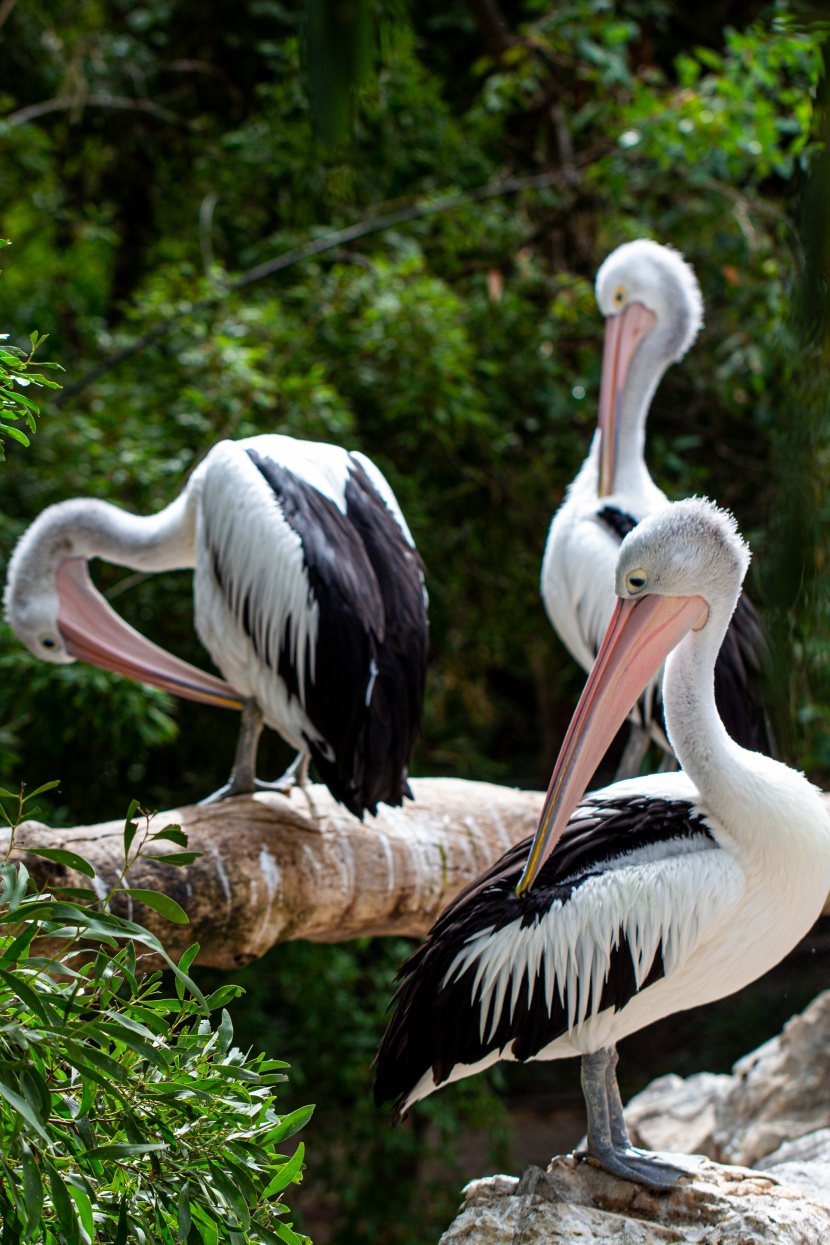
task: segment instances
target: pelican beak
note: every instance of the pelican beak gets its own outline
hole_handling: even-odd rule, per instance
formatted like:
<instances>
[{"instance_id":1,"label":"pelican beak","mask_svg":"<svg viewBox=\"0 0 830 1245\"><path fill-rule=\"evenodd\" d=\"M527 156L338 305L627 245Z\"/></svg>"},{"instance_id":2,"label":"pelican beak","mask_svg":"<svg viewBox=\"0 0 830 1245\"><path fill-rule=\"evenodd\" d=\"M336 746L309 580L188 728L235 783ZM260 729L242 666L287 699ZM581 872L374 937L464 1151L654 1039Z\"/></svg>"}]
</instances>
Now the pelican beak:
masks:
<instances>
[{"instance_id":1,"label":"pelican beak","mask_svg":"<svg viewBox=\"0 0 830 1245\"><path fill-rule=\"evenodd\" d=\"M520 897L533 883L546 859L553 851L606 750L635 703L679 640L691 629L700 629L708 615L708 606L701 596L684 597L649 594L637 599L619 600L563 743L547 793L538 828L516 894Z\"/></svg>"},{"instance_id":2,"label":"pelican beak","mask_svg":"<svg viewBox=\"0 0 830 1245\"><path fill-rule=\"evenodd\" d=\"M72 657L102 669L121 674L144 684L154 686L183 698L229 708L242 709L242 698L227 683L171 655L144 637L121 618L94 587L90 578L85 557L72 557L60 564L54 577L59 600L58 625L68 652Z\"/></svg>"},{"instance_id":3,"label":"pelican beak","mask_svg":"<svg viewBox=\"0 0 830 1245\"><path fill-rule=\"evenodd\" d=\"M657 317L640 302L631 302L622 312L606 319L598 423L601 436L599 484L599 496L604 497L613 493L614 488L618 443L619 415L631 362L642 339L653 327Z\"/></svg>"}]
</instances>

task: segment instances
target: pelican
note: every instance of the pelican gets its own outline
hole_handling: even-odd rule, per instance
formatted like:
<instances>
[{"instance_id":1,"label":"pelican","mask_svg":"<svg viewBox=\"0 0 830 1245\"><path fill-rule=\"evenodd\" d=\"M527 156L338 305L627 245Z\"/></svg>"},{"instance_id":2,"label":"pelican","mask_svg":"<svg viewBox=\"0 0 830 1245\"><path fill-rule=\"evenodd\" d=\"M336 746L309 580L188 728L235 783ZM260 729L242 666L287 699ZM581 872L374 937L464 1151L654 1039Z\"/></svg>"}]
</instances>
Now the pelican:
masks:
<instances>
[{"instance_id":1,"label":"pelican","mask_svg":"<svg viewBox=\"0 0 830 1245\"><path fill-rule=\"evenodd\" d=\"M621 539L645 517L667 505L667 498L652 480L644 460L645 427L651 400L666 369L685 355L702 325L703 303L694 271L675 250L646 239L620 245L602 264L596 278L596 298L606 322L598 427L589 454L550 525L542 566L541 593L550 621L572 656L589 672L614 606L614 569ZM773 748L764 711L755 687L767 650L756 611L745 595L741 597L716 665L716 703L730 733L743 746L772 755ZM630 737L616 777L635 776L652 738L668 752L660 699L660 672L632 711Z\"/></svg>"},{"instance_id":2,"label":"pelican","mask_svg":"<svg viewBox=\"0 0 830 1245\"><path fill-rule=\"evenodd\" d=\"M714 667L750 557L731 516L703 499L668 504L642 521L622 542L616 567L616 607L555 766L536 837L514 847L451 904L401 971L395 1011L377 1053L376 1100L395 1100L397 1115L440 1086L504 1060L556 1059L579 1054L587 1113L587 1153L612 1174L656 1188L672 1187L684 1169L665 1157L631 1146L616 1079L616 1042L663 1016L709 1002L738 990L777 963L812 926L830 890L830 821L819 792L800 773L732 741L719 717L714 694ZM667 730L683 771L630 779L581 797L610 740L667 657L663 693Z\"/></svg>"},{"instance_id":3,"label":"pelican","mask_svg":"<svg viewBox=\"0 0 830 1245\"><path fill-rule=\"evenodd\" d=\"M191 699L242 710L242 725L231 779L214 798L304 781L309 756L334 797L359 818L382 802L398 806L410 792L406 776L423 704L427 646L426 598L420 560L393 491L377 467L361 453L281 435L262 435L214 445L176 500L155 516L138 517L97 499L74 499L47 508L22 536L10 560L4 600L7 619L21 641L37 656L59 664L79 659ZM195 629L227 683L174 658L129 627L93 587L86 565L93 556L143 572L193 567ZM264 722L298 750L298 758L276 785L255 778L256 749Z\"/></svg>"}]
</instances>

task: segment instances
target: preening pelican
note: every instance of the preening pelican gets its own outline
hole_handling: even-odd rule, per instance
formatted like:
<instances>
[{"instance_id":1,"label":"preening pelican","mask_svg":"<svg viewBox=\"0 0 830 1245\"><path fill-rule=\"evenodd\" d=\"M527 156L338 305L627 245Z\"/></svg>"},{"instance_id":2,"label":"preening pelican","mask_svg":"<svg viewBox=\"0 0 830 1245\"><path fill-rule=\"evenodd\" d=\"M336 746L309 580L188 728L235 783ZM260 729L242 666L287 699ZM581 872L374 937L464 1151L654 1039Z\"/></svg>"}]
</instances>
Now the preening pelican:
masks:
<instances>
[{"instance_id":1,"label":"preening pelican","mask_svg":"<svg viewBox=\"0 0 830 1245\"><path fill-rule=\"evenodd\" d=\"M681 1170L665 1158L630 1146L615 1074L617 1041L663 1016L718 999L742 987L779 962L818 917L830 886L830 820L817 790L800 774L760 753L743 749L729 737L717 712L713 686L715 663L748 565L748 552L731 517L703 499L670 504L642 521L622 542L616 569L616 608L556 763L536 837L512 849L452 903L401 971L395 1013L379 1046L375 1098L395 1101L398 1114L440 1086L503 1060L555 1059L580 1054L588 1123L588 1153L614 1174L655 1187L671 1187ZM667 732L684 771L626 780L581 798L613 735L669 654L663 688Z\"/></svg>"},{"instance_id":2,"label":"preening pelican","mask_svg":"<svg viewBox=\"0 0 830 1245\"><path fill-rule=\"evenodd\" d=\"M651 400L666 369L685 355L702 325L703 302L693 270L675 250L648 240L640 240L619 246L601 265L596 280L596 299L606 322L598 426L590 452L551 523L543 560L540 589L549 618L566 647L586 671L590 670L614 606L614 570L620 542L643 518L665 506L668 498L652 481L644 460L645 428ZM719 656L715 674L717 707L729 732L742 746L772 755L772 741L756 685L766 648L756 611L748 599L742 595ZM630 739L617 772L618 779L636 775L651 738L668 751L660 699L660 672L632 711Z\"/></svg>"},{"instance_id":3,"label":"preening pelican","mask_svg":"<svg viewBox=\"0 0 830 1245\"><path fill-rule=\"evenodd\" d=\"M255 778L256 749L263 722L279 732L301 754L284 781L302 780L310 756L334 797L359 817L382 802L397 806L409 792L407 771L422 712L428 633L423 575L412 537L389 484L373 462L360 453L280 435L265 435L215 444L174 503L155 516L138 517L97 499L76 499L48 507L22 536L10 561L4 599L7 618L17 635L36 656L58 663L79 659L195 700L242 709L242 726L231 780L217 795L240 794L266 785ZM192 567L196 632L228 682L217 679L165 653L126 624L92 586L86 563L92 556L144 572Z\"/></svg>"}]
</instances>

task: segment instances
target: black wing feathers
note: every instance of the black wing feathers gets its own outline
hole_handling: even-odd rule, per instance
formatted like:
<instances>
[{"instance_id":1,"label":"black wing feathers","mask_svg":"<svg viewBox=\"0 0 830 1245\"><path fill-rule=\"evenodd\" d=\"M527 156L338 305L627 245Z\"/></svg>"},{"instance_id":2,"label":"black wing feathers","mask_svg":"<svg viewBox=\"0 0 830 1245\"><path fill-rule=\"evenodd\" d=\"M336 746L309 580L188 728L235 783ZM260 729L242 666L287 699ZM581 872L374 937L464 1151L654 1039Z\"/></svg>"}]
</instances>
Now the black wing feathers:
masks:
<instances>
[{"instance_id":1,"label":"black wing feathers","mask_svg":"<svg viewBox=\"0 0 830 1245\"><path fill-rule=\"evenodd\" d=\"M446 1079L456 1065L475 1063L510 1046L512 1056L521 1061L532 1058L568 1029L568 994L547 996L543 971L530 986L523 981L512 1017L505 1005L492 1033L492 1002L482 1033L479 998L472 998L476 966L471 964L460 977L443 982L458 953L470 940L487 931L494 935L519 921L522 928L546 918L557 899L564 905L585 881L619 858L620 865L656 843L699 837L714 841L700 815L686 801L633 797L584 801L581 808L597 809L597 813L571 821L531 890L519 901L514 892L532 841L521 841L459 895L437 920L425 943L408 960L399 972L400 985L392 1002L396 1009L377 1051L375 1097L378 1104L395 1099L397 1116L418 1082L431 1068L437 1084ZM599 1009L621 1009L637 992L633 958L623 930L619 929ZM660 948L641 989L665 974Z\"/></svg>"},{"instance_id":2,"label":"black wing feathers","mask_svg":"<svg viewBox=\"0 0 830 1245\"><path fill-rule=\"evenodd\" d=\"M304 674L303 708L326 742L322 745L311 739L306 741L321 776L333 795L360 818L366 809L374 815L379 801L398 806L409 791L406 774L421 717L426 669L428 631L420 562L361 465L352 460L345 492L346 512L295 473L250 449L246 451L273 491L285 519L300 537L310 588L320 610L313 673L309 656ZM291 694L300 697L300 679L287 643L278 654L260 654L284 680Z\"/></svg>"},{"instance_id":3,"label":"black wing feathers","mask_svg":"<svg viewBox=\"0 0 830 1245\"><path fill-rule=\"evenodd\" d=\"M597 519L612 532L616 535L621 542L625 536L637 526L639 521L629 514L611 506L606 506L601 510L597 512Z\"/></svg>"}]
</instances>

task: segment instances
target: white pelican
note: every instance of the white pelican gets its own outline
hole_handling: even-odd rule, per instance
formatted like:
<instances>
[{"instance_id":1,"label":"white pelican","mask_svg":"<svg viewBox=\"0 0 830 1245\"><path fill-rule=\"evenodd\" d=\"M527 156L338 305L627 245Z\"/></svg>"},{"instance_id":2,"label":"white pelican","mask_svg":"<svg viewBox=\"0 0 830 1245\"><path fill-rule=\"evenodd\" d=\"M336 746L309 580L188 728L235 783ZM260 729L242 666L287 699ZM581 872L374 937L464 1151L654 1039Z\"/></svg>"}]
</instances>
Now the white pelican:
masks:
<instances>
[{"instance_id":1,"label":"white pelican","mask_svg":"<svg viewBox=\"0 0 830 1245\"><path fill-rule=\"evenodd\" d=\"M590 452L551 523L542 565L541 592L548 616L566 647L586 671L590 670L614 606L614 569L621 539L644 517L667 505L667 498L652 480L644 460L645 428L651 400L666 369L685 355L701 327L703 304L695 273L676 251L647 239L621 245L602 263L596 278L596 298L606 323L598 424ZM771 754L773 749L766 717L757 692L758 674L767 651L756 611L747 598L742 595L720 653L715 673L717 705L729 732L743 746ZM663 726L659 672L632 712L629 742L617 772L618 778L636 775L651 738L669 750Z\"/></svg>"},{"instance_id":2,"label":"white pelican","mask_svg":"<svg viewBox=\"0 0 830 1245\"><path fill-rule=\"evenodd\" d=\"M669 504L645 520L622 542L616 572L617 605L557 761L535 839L517 845L454 901L401 971L396 1010L378 1049L376 1091L377 1102L395 1099L398 1114L442 1085L504 1060L554 1059L580 1054L588 1120L588 1153L611 1173L655 1187L671 1187L681 1170L664 1158L630 1146L615 1075L617 1041L658 1018L729 995L778 963L818 917L830 887L830 821L819 793L802 775L764 755L742 748L728 736L716 708L712 679L716 658L740 591L749 556L731 517L703 499ZM581 797L618 726L670 653L663 688L667 732L684 772L631 779Z\"/></svg>"},{"instance_id":3,"label":"white pelican","mask_svg":"<svg viewBox=\"0 0 830 1245\"><path fill-rule=\"evenodd\" d=\"M406 523L387 480L366 456L337 447L274 434L215 444L175 502L155 516L139 517L96 499L74 499L47 508L22 536L10 561L4 600L7 617L18 637L38 657L61 663L79 659L189 698L244 710L233 775L216 797L303 780L309 755L334 796L359 817L382 801L396 806L409 794L407 770L421 716L427 652L426 598L420 562ZM125 624L92 586L86 564L93 556L144 572L192 567L196 631L228 684L172 657ZM255 779L256 748L264 721L298 749L298 760L276 785Z\"/></svg>"}]
</instances>

